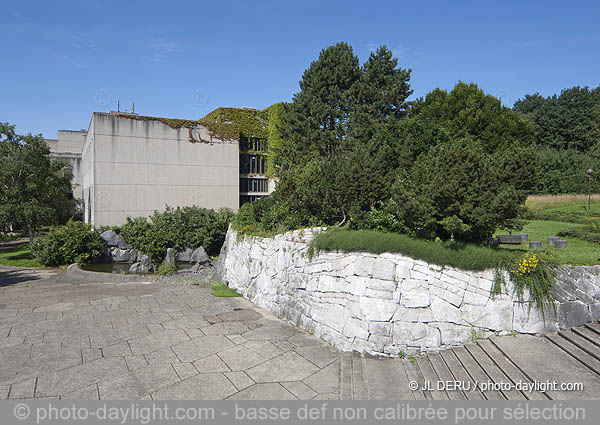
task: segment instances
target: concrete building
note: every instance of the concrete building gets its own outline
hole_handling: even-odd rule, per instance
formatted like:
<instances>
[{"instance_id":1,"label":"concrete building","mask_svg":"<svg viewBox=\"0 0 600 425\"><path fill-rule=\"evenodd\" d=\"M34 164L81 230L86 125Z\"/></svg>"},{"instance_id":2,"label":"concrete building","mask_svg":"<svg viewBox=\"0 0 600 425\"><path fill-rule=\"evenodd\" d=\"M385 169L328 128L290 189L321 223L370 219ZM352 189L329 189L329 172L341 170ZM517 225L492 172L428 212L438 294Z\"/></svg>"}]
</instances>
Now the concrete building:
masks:
<instances>
[{"instance_id":1,"label":"concrete building","mask_svg":"<svg viewBox=\"0 0 600 425\"><path fill-rule=\"evenodd\" d=\"M57 139L44 139L50 148L52 158L64 160L70 164L72 175L73 173L72 188L72 194L73 198L82 201L83 197L81 182L81 173L82 147L88 131L83 130L77 131L63 130L59 130Z\"/></svg>"},{"instance_id":2,"label":"concrete building","mask_svg":"<svg viewBox=\"0 0 600 425\"><path fill-rule=\"evenodd\" d=\"M265 124L254 109L219 108L198 121L159 118L119 112L93 113L87 131L59 131L57 140L46 139L53 157L67 159L73 166L73 197L82 200L84 221L97 226L123 224L127 217L149 216L156 210L163 211L167 205L172 207L193 205L214 209L225 207L237 210L241 203L253 201L272 192L274 185L265 175L264 136L262 131L245 132L233 116L253 120L253 128L260 130Z\"/></svg>"}]
</instances>

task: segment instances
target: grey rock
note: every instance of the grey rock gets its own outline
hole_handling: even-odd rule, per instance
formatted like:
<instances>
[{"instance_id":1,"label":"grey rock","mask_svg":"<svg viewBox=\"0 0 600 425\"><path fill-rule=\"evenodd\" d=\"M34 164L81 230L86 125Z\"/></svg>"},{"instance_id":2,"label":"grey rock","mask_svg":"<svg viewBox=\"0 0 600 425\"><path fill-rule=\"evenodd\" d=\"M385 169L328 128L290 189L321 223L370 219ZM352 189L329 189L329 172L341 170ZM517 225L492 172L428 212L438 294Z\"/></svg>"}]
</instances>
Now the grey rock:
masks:
<instances>
[{"instance_id":1,"label":"grey rock","mask_svg":"<svg viewBox=\"0 0 600 425\"><path fill-rule=\"evenodd\" d=\"M168 248L166 254L166 255L163 261L163 264L166 264L171 266L175 266L175 252L173 248Z\"/></svg>"},{"instance_id":2,"label":"grey rock","mask_svg":"<svg viewBox=\"0 0 600 425\"><path fill-rule=\"evenodd\" d=\"M101 232L100 237L105 240L106 244L109 246L118 246L119 240L122 239L121 236L112 230L108 230L102 233Z\"/></svg>"},{"instance_id":3,"label":"grey rock","mask_svg":"<svg viewBox=\"0 0 600 425\"><path fill-rule=\"evenodd\" d=\"M100 235L106 242L107 246L112 247L117 247L123 250L131 249L134 247L125 241L122 236L112 230L107 230Z\"/></svg>"},{"instance_id":4,"label":"grey rock","mask_svg":"<svg viewBox=\"0 0 600 425\"><path fill-rule=\"evenodd\" d=\"M521 233L518 235L522 237L521 238L523 242L527 242L528 240L528 233Z\"/></svg>"},{"instance_id":5,"label":"grey rock","mask_svg":"<svg viewBox=\"0 0 600 425\"><path fill-rule=\"evenodd\" d=\"M556 241L560 238L557 236L549 236L548 239L548 244L552 246L554 246L555 241Z\"/></svg>"},{"instance_id":6,"label":"grey rock","mask_svg":"<svg viewBox=\"0 0 600 425\"><path fill-rule=\"evenodd\" d=\"M139 262L135 262L137 263L133 263L129 269L129 273L132 274L147 274L151 272L152 270L146 265Z\"/></svg>"},{"instance_id":7,"label":"grey rock","mask_svg":"<svg viewBox=\"0 0 600 425\"><path fill-rule=\"evenodd\" d=\"M210 260L206 252L203 247L198 247L200 248L195 249L191 255L191 262L193 262L203 264L209 262Z\"/></svg>"},{"instance_id":8,"label":"grey rock","mask_svg":"<svg viewBox=\"0 0 600 425\"><path fill-rule=\"evenodd\" d=\"M532 249L541 249L542 247L542 242L540 241L530 241L529 244L529 248Z\"/></svg>"},{"instance_id":9,"label":"grey rock","mask_svg":"<svg viewBox=\"0 0 600 425\"><path fill-rule=\"evenodd\" d=\"M190 248L186 247L184 251L177 253L176 257L177 261L182 262L192 262L192 256L194 251Z\"/></svg>"},{"instance_id":10,"label":"grey rock","mask_svg":"<svg viewBox=\"0 0 600 425\"><path fill-rule=\"evenodd\" d=\"M567 246L567 240L561 240L559 239L554 241L554 245L555 247L560 249L568 247Z\"/></svg>"},{"instance_id":11,"label":"grey rock","mask_svg":"<svg viewBox=\"0 0 600 425\"><path fill-rule=\"evenodd\" d=\"M145 274L150 273L154 271L154 266L150 258L146 255L138 256L138 261L133 264L132 265L129 270L129 273L141 274Z\"/></svg>"},{"instance_id":12,"label":"grey rock","mask_svg":"<svg viewBox=\"0 0 600 425\"><path fill-rule=\"evenodd\" d=\"M118 244L117 246L121 249L132 249L133 247L132 245L126 242L123 238L119 236L120 240L119 238Z\"/></svg>"},{"instance_id":13,"label":"grey rock","mask_svg":"<svg viewBox=\"0 0 600 425\"><path fill-rule=\"evenodd\" d=\"M115 247L111 247L109 253L110 259L114 262L136 262L138 255L138 251L134 249L123 249Z\"/></svg>"},{"instance_id":14,"label":"grey rock","mask_svg":"<svg viewBox=\"0 0 600 425\"><path fill-rule=\"evenodd\" d=\"M580 301L573 301L571 302L562 303L560 307L560 328L566 328L579 326L585 323L592 321L592 315L586 304Z\"/></svg>"}]
</instances>

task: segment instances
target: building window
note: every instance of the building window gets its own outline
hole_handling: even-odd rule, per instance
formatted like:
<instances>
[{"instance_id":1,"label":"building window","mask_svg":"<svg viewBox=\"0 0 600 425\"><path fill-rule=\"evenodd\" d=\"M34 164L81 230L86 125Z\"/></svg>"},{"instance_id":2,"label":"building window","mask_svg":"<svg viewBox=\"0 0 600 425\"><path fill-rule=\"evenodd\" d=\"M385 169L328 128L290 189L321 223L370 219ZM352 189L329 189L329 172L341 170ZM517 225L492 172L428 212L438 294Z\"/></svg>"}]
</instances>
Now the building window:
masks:
<instances>
[{"instance_id":1,"label":"building window","mask_svg":"<svg viewBox=\"0 0 600 425\"><path fill-rule=\"evenodd\" d=\"M240 154L240 174L265 174L265 161L264 156L249 154Z\"/></svg>"},{"instance_id":2,"label":"building window","mask_svg":"<svg viewBox=\"0 0 600 425\"><path fill-rule=\"evenodd\" d=\"M241 195L240 198L240 206L246 203L249 203L257 201L257 200L262 198L264 196L256 195Z\"/></svg>"},{"instance_id":3,"label":"building window","mask_svg":"<svg viewBox=\"0 0 600 425\"><path fill-rule=\"evenodd\" d=\"M247 152L249 151L260 152L264 151L265 144L264 139L249 137L251 138L244 137L240 137L240 150Z\"/></svg>"},{"instance_id":4,"label":"building window","mask_svg":"<svg viewBox=\"0 0 600 425\"><path fill-rule=\"evenodd\" d=\"M240 193L259 192L268 192L268 180L263 178L249 178L242 177L240 180Z\"/></svg>"}]
</instances>

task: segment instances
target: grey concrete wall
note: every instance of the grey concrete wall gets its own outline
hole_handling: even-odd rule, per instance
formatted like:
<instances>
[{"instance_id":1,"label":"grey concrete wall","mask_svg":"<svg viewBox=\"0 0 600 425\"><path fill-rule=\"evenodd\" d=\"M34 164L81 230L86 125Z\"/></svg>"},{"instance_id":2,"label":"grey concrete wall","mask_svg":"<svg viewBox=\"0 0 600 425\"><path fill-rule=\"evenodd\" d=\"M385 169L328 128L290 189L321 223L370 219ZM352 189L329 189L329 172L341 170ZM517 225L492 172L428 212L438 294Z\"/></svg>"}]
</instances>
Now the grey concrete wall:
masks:
<instances>
[{"instance_id":1,"label":"grey concrete wall","mask_svg":"<svg viewBox=\"0 0 600 425\"><path fill-rule=\"evenodd\" d=\"M112 114L94 113L92 119L93 131L89 131L83 150L84 195L89 192L91 199L91 221L95 226L124 224L127 216L149 216L156 210L164 210L166 204L173 207L194 205L216 209L221 207L238 208L239 162L237 141L224 141L213 139L211 143L191 143L189 130L185 128L174 129L159 120L140 120ZM210 140L206 129L200 127L195 130L195 139Z\"/></svg>"},{"instance_id":2,"label":"grey concrete wall","mask_svg":"<svg viewBox=\"0 0 600 425\"><path fill-rule=\"evenodd\" d=\"M72 188L74 199L83 200L81 163L82 159L82 148L86 138L87 132L83 131L58 130L58 139L45 139L50 149L50 154L52 158L60 159L69 163L72 169L73 177L72 184Z\"/></svg>"},{"instance_id":3,"label":"grey concrete wall","mask_svg":"<svg viewBox=\"0 0 600 425\"><path fill-rule=\"evenodd\" d=\"M556 315L551 308L544 318L533 306L530 310L529 299L519 300L509 279L501 294L492 296L493 270L475 272L439 266L398 254L387 253L376 255L363 252L322 252L309 261L307 254L308 243L313 237L313 231L309 230L290 232L271 238L246 237L239 239L234 231L229 231L217 267L221 278L257 305L346 351L353 350L386 356L437 350L463 345L472 339L513 333L546 333L600 319L600 266L586 267L560 267L555 285Z\"/></svg>"}]
</instances>

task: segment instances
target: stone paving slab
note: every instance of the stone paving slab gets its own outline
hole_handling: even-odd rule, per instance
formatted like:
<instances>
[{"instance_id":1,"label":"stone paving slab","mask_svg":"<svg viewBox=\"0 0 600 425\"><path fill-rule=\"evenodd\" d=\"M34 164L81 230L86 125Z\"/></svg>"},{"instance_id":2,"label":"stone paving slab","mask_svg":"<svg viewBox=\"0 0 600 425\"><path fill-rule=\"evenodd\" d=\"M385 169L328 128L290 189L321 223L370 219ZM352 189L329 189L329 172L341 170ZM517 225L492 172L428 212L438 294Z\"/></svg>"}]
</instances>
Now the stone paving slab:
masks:
<instances>
[{"instance_id":1,"label":"stone paving slab","mask_svg":"<svg viewBox=\"0 0 600 425\"><path fill-rule=\"evenodd\" d=\"M165 278L150 282L146 279L128 282L125 278L108 274L93 274L70 270L60 273L11 270L6 272L0 266L0 399L56 398L69 399L238 399L304 399L337 397L339 368L336 362L339 356L328 344L278 319L243 298L215 298L207 285L211 273L195 275L195 285L174 284Z\"/></svg>"},{"instance_id":2,"label":"stone paving slab","mask_svg":"<svg viewBox=\"0 0 600 425\"><path fill-rule=\"evenodd\" d=\"M6 269L0 266L0 399L126 399L130 400L171 399L193 400L212 399L358 399L595 399L600 398L600 325L592 323L541 338L533 336L495 337L439 354L432 353L408 359L380 359L354 353L340 353L325 342L284 322L242 298L214 298L208 286L211 272L194 275L185 285L176 279L162 278L151 282L146 278L129 281L126 277L69 270L65 272ZM407 385L413 380L418 382L459 379L481 381L487 377L494 382L533 381L584 382L582 391L448 391L410 390Z\"/></svg>"}]
</instances>

